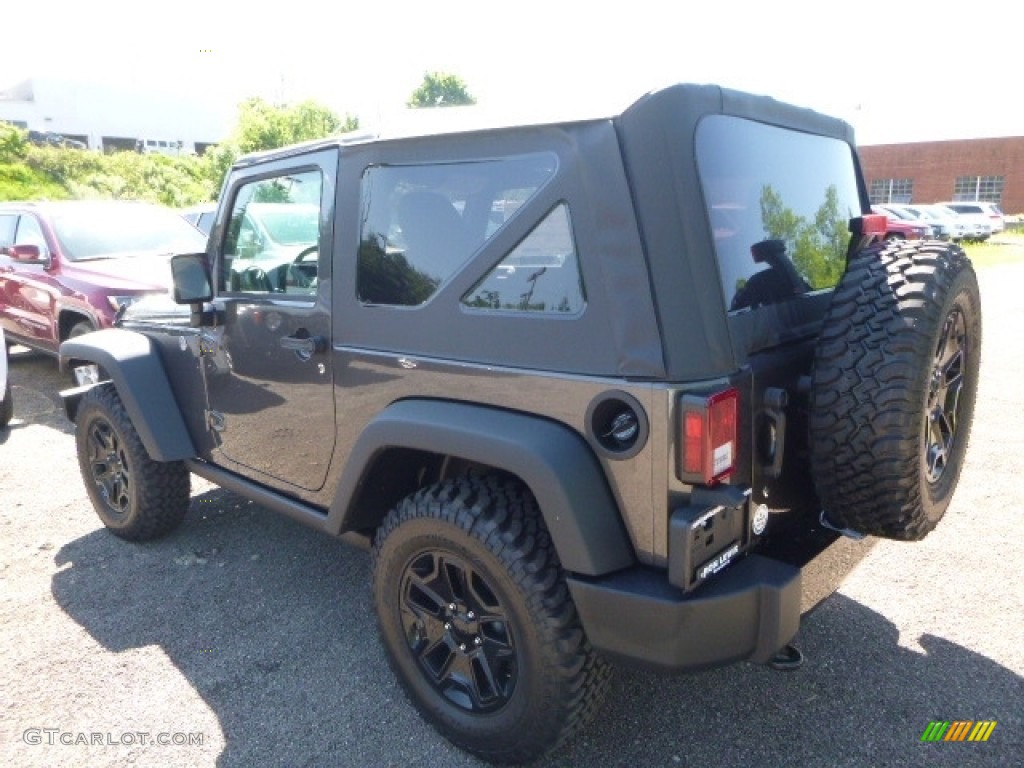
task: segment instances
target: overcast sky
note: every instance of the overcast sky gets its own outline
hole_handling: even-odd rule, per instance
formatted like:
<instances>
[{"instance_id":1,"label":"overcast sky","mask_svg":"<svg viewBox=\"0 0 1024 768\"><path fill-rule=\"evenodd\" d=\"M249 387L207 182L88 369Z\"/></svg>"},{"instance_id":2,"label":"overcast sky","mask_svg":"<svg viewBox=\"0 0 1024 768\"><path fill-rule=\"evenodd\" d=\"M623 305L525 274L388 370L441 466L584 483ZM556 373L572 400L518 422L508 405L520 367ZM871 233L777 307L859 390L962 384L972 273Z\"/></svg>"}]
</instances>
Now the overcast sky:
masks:
<instances>
[{"instance_id":1,"label":"overcast sky","mask_svg":"<svg viewBox=\"0 0 1024 768\"><path fill-rule=\"evenodd\" d=\"M1023 5L983 0L951 6L915 0L862 0L841 4L795 0L687 3L644 0L597 2L485 0L428 3L423 0L378 0L356 4L302 0L181 0L159 3L119 0L49 0L45 3L4 3L0 52L0 89L30 77L47 75L162 91L187 90L211 108L233 113L236 102L252 94L277 101L315 98L340 112L359 116L366 126L400 108L428 70L459 74L482 106L514 115L577 109L606 112L620 109L651 88L673 82L709 82L773 96L851 121L862 144L996 136L1024 135L1024 108L1020 92Z\"/></svg>"}]
</instances>

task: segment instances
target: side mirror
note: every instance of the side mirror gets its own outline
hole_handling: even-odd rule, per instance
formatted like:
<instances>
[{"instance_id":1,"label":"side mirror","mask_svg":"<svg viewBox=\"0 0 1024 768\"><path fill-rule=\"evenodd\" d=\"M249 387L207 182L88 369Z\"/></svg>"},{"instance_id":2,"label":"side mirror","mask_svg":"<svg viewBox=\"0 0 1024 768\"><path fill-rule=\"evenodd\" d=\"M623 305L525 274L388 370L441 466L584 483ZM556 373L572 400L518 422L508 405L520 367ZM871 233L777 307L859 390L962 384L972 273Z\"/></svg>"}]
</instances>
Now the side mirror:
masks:
<instances>
[{"instance_id":1,"label":"side mirror","mask_svg":"<svg viewBox=\"0 0 1024 768\"><path fill-rule=\"evenodd\" d=\"M204 303L213 299L213 292L210 268L204 253L194 253L190 254L179 254L172 257L170 264L172 275L172 289L174 301L179 304L189 304L191 309L190 316L190 326L197 327L215 324L217 319L217 311L204 311Z\"/></svg>"},{"instance_id":2,"label":"side mirror","mask_svg":"<svg viewBox=\"0 0 1024 768\"><path fill-rule=\"evenodd\" d=\"M14 260L22 264L33 264L49 266L50 262L49 255L41 250L39 246L30 244L21 244L6 247L0 250Z\"/></svg>"},{"instance_id":3,"label":"side mirror","mask_svg":"<svg viewBox=\"0 0 1024 768\"><path fill-rule=\"evenodd\" d=\"M201 253L175 255L170 262L172 275L173 293L174 301L179 304L200 304L211 300L213 296L212 283L209 266L206 259L206 255Z\"/></svg>"}]
</instances>

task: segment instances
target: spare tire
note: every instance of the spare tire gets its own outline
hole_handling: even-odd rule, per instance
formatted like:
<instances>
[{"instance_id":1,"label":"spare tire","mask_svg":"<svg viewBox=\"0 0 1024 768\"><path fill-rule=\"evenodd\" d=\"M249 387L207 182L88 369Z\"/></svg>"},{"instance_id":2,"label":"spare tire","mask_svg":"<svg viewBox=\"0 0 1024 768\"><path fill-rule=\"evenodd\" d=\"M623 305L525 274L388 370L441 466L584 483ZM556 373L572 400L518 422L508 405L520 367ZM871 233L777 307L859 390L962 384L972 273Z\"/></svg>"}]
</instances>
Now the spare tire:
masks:
<instances>
[{"instance_id":1,"label":"spare tire","mask_svg":"<svg viewBox=\"0 0 1024 768\"><path fill-rule=\"evenodd\" d=\"M981 345L981 308L977 279L969 259L958 246L941 242L907 243L900 241L870 246L853 256L835 291L816 349L811 388L809 420L812 476L827 520L836 526L886 538L911 541L923 539L938 523L952 498L964 460L975 405Z\"/></svg>"}]
</instances>

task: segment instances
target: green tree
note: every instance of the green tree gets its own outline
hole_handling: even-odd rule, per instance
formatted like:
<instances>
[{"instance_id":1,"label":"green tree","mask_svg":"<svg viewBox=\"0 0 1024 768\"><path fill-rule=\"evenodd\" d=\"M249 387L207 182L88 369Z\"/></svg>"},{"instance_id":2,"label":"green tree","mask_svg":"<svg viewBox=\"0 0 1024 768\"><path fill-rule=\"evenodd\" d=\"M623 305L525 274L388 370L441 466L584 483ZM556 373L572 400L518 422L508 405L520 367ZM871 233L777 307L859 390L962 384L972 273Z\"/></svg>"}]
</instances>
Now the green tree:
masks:
<instances>
[{"instance_id":1,"label":"green tree","mask_svg":"<svg viewBox=\"0 0 1024 768\"><path fill-rule=\"evenodd\" d=\"M277 148L309 140L328 137L358 128L358 119L348 115L343 119L328 108L313 101L307 101L291 106L274 106L259 98L252 98L242 103L239 108L239 118L232 142L240 152L246 153Z\"/></svg>"},{"instance_id":2,"label":"green tree","mask_svg":"<svg viewBox=\"0 0 1024 768\"><path fill-rule=\"evenodd\" d=\"M232 164L243 154L278 148L301 142L323 138L359 129L358 118L347 114L342 118L325 106L311 100L289 106L276 106L258 98L251 98L240 104L237 126L228 140L206 151L202 159L202 168L208 191L207 198L214 199L218 197L225 177Z\"/></svg>"},{"instance_id":3,"label":"green tree","mask_svg":"<svg viewBox=\"0 0 1024 768\"><path fill-rule=\"evenodd\" d=\"M129 152L102 153L48 146L35 146L27 141L26 132L0 122L0 199L88 198L141 199L178 207L217 198L228 170L240 155L315 139L357 129L358 119L347 115L343 118L316 102L308 101L296 105L279 107L256 98L240 104L238 123L228 140L208 150L203 156L177 157Z\"/></svg>"},{"instance_id":4,"label":"green tree","mask_svg":"<svg viewBox=\"0 0 1024 768\"><path fill-rule=\"evenodd\" d=\"M26 132L8 123L0 122L0 162L5 163L14 162L23 158L28 145Z\"/></svg>"},{"instance_id":5,"label":"green tree","mask_svg":"<svg viewBox=\"0 0 1024 768\"><path fill-rule=\"evenodd\" d=\"M24 165L63 188L66 196L78 199L128 199L147 200L175 207L184 206L208 197L208 186L198 157L168 157L156 154L139 154L132 152L116 152L109 155L93 152L55 147L42 147L30 146L26 153ZM37 196L47 194L40 191Z\"/></svg>"},{"instance_id":6,"label":"green tree","mask_svg":"<svg viewBox=\"0 0 1024 768\"><path fill-rule=\"evenodd\" d=\"M476 100L469 92L467 86L463 80L454 74L439 72L426 72L422 84L413 93L406 105L412 108L424 108L469 105L475 104Z\"/></svg>"},{"instance_id":7,"label":"green tree","mask_svg":"<svg viewBox=\"0 0 1024 768\"><path fill-rule=\"evenodd\" d=\"M23 163L10 163L0 162L0 201L14 200L61 199L68 197L68 191L44 174L33 170Z\"/></svg>"},{"instance_id":8,"label":"green tree","mask_svg":"<svg viewBox=\"0 0 1024 768\"><path fill-rule=\"evenodd\" d=\"M837 283L845 267L845 255L849 238L847 217L840 212L838 191L832 184L825 191L824 200L815 213L814 221L810 222L785 205L780 194L768 184L762 190L760 202L763 228L769 238L785 240L787 245L787 252L800 275L815 289L830 287Z\"/></svg>"}]
</instances>

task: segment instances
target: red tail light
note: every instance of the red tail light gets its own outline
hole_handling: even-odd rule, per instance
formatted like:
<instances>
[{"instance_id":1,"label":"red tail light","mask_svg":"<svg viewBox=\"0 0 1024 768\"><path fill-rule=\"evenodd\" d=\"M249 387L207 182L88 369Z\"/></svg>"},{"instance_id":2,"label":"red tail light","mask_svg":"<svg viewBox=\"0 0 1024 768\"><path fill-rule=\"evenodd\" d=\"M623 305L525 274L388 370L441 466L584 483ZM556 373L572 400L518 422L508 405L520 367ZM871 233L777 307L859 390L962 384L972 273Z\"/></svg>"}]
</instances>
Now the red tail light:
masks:
<instances>
[{"instance_id":1,"label":"red tail light","mask_svg":"<svg viewBox=\"0 0 1024 768\"><path fill-rule=\"evenodd\" d=\"M738 445L738 392L734 387L709 396L684 395L681 399L681 432L679 444L678 476L685 482L708 485L716 483L729 476L735 468Z\"/></svg>"}]
</instances>

